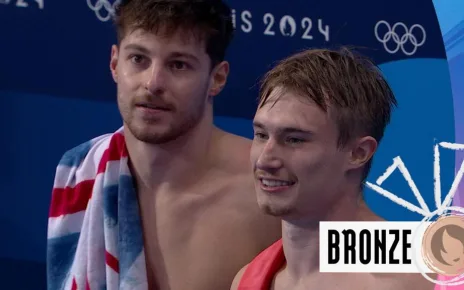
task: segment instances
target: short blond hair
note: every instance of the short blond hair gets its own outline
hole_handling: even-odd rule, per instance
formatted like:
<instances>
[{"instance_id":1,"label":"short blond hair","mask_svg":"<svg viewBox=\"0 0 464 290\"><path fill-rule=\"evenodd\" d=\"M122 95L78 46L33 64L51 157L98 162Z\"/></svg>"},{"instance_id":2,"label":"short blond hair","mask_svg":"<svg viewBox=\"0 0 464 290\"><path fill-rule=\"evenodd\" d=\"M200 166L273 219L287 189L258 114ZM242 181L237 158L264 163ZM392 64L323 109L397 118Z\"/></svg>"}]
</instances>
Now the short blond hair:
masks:
<instances>
[{"instance_id":1,"label":"short blond hair","mask_svg":"<svg viewBox=\"0 0 464 290\"><path fill-rule=\"evenodd\" d=\"M278 88L283 88L284 91L290 91L310 99L326 112L330 109L339 128L339 138L338 143L341 148L353 138L363 135L372 136L379 143L383 137L386 126L389 124L393 107L397 107L397 101L389 85L378 67L368 58L346 47L337 50L325 49L311 49L302 51L282 60L263 77L260 89L259 102L259 108L267 102L271 92ZM367 177L371 164L371 160L366 166L363 180Z\"/></svg>"}]
</instances>

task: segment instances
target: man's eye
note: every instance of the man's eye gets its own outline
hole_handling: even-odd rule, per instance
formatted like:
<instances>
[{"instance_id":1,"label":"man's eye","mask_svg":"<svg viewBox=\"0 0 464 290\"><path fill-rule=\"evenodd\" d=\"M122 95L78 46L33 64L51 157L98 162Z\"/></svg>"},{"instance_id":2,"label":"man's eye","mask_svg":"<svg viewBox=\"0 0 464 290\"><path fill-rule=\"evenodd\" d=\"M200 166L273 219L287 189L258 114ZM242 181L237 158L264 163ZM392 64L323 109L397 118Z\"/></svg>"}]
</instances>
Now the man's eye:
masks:
<instances>
[{"instance_id":1,"label":"man's eye","mask_svg":"<svg viewBox=\"0 0 464 290\"><path fill-rule=\"evenodd\" d=\"M298 138L293 137L289 137L287 140L288 143L295 144L299 144L305 142L305 140Z\"/></svg>"},{"instance_id":2,"label":"man's eye","mask_svg":"<svg viewBox=\"0 0 464 290\"><path fill-rule=\"evenodd\" d=\"M143 56L139 55L134 55L130 57L131 61L136 64L139 64L143 62L144 58Z\"/></svg>"},{"instance_id":3,"label":"man's eye","mask_svg":"<svg viewBox=\"0 0 464 290\"><path fill-rule=\"evenodd\" d=\"M180 61L175 61L171 63L171 67L176 70L183 70L188 69L188 65L184 62Z\"/></svg>"},{"instance_id":4,"label":"man's eye","mask_svg":"<svg viewBox=\"0 0 464 290\"><path fill-rule=\"evenodd\" d=\"M256 138L261 139L265 139L267 137L266 134L260 132L256 132L254 135Z\"/></svg>"}]
</instances>

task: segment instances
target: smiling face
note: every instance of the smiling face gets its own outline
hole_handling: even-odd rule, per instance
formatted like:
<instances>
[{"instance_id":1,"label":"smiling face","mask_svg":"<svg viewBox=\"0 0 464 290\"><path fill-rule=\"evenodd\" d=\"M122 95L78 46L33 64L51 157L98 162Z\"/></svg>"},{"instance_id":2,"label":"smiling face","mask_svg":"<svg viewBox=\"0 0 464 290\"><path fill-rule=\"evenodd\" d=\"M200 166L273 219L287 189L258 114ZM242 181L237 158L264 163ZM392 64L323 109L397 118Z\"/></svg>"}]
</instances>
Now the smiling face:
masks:
<instances>
[{"instance_id":1,"label":"smiling face","mask_svg":"<svg viewBox=\"0 0 464 290\"><path fill-rule=\"evenodd\" d=\"M367 176L373 155L383 137L385 128L389 122L392 109L396 104L395 96L379 69L367 58L344 48L340 50L318 49L311 49L299 52L284 59L264 75L260 88L260 101L254 122L255 135L251 155L251 160L255 174L255 179L259 205L267 213L283 217L306 218L316 221L326 218L336 218L352 216L358 205L363 182Z\"/></svg>"},{"instance_id":2,"label":"smiling face","mask_svg":"<svg viewBox=\"0 0 464 290\"><path fill-rule=\"evenodd\" d=\"M350 151L337 148L338 129L336 124L329 115L313 102L290 92L284 92L280 98L275 102L277 95L282 90L276 89L271 94L265 104L258 109L254 119L255 136L253 140L251 152L251 160L255 175L255 184L258 202L260 207L269 214L284 217L290 217L318 215L326 211L337 197L345 181L345 174L348 169L346 165L351 156Z\"/></svg>"},{"instance_id":3,"label":"smiling face","mask_svg":"<svg viewBox=\"0 0 464 290\"><path fill-rule=\"evenodd\" d=\"M216 95L224 85L228 71L228 63L222 62L212 69L210 59L205 50L205 44L191 34L181 31L168 36L157 35L141 29L137 29L123 38L119 46L112 46L111 68L118 92L118 105L126 128L139 140L150 143L164 143L175 139L185 134L201 122L211 104L210 97Z\"/></svg>"}]
</instances>

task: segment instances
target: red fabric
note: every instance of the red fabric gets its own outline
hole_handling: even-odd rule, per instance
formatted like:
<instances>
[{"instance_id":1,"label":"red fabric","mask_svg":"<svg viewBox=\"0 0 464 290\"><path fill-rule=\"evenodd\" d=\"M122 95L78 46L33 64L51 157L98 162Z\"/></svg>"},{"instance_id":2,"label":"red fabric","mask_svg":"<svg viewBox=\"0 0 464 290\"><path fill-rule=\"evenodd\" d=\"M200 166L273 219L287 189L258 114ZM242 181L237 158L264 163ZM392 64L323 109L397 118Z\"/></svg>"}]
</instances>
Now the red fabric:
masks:
<instances>
[{"instance_id":1,"label":"red fabric","mask_svg":"<svg viewBox=\"0 0 464 290\"><path fill-rule=\"evenodd\" d=\"M242 277L237 290L269 290L272 285L272 281L277 273L285 264L285 258L283 250L282 240L281 239L260 253L247 267Z\"/></svg>"}]
</instances>

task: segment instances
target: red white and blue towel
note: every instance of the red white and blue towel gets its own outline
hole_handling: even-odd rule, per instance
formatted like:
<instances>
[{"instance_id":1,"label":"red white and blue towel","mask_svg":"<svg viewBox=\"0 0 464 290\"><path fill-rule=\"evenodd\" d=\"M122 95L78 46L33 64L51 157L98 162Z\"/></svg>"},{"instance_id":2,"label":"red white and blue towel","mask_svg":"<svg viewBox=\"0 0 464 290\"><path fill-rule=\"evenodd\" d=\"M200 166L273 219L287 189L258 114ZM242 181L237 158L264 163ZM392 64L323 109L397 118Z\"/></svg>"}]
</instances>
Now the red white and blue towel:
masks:
<instances>
[{"instance_id":1,"label":"red white and blue towel","mask_svg":"<svg viewBox=\"0 0 464 290\"><path fill-rule=\"evenodd\" d=\"M65 153L56 169L48 225L47 266L47 281L49 290L101 290L126 289L143 290L147 289L146 267L143 246L143 236L136 192L129 168L128 156L122 128L114 133L100 136Z\"/></svg>"}]
</instances>

